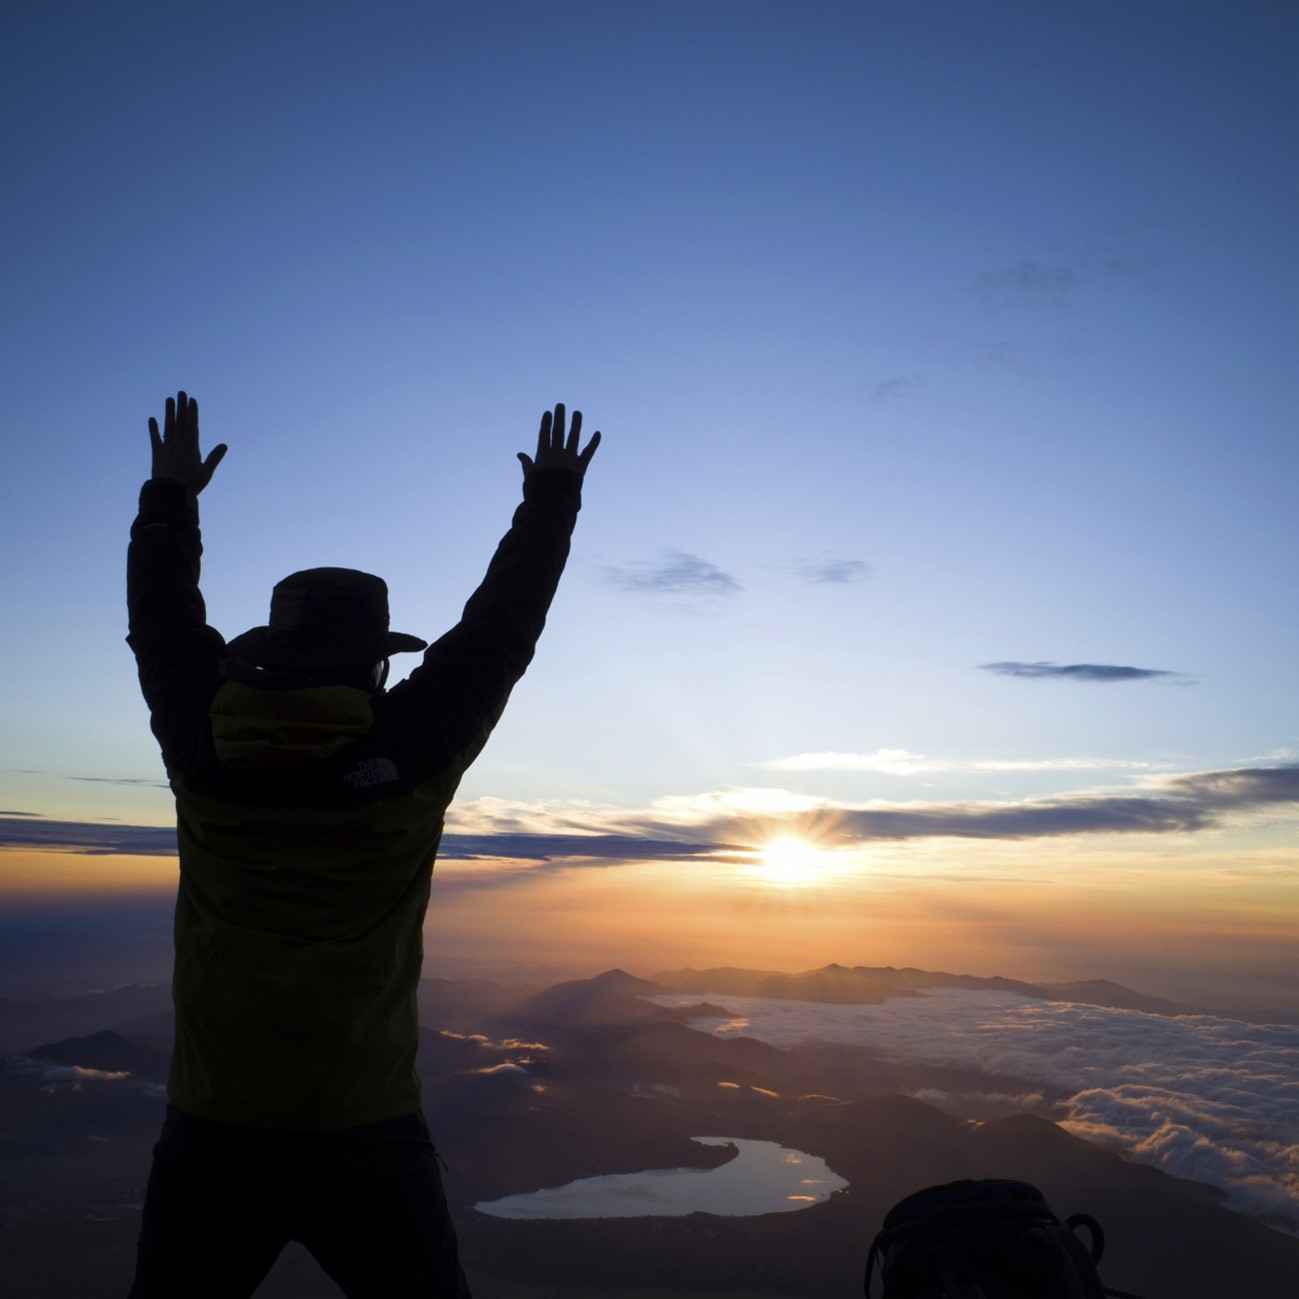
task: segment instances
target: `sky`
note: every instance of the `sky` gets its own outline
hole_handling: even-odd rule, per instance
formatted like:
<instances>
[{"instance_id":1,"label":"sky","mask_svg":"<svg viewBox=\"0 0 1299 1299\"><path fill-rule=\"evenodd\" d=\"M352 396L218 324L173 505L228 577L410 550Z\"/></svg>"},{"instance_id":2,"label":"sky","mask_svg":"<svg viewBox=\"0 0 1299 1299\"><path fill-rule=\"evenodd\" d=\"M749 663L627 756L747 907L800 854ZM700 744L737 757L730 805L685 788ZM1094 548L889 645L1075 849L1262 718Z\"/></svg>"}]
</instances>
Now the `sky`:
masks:
<instances>
[{"instance_id":1,"label":"sky","mask_svg":"<svg viewBox=\"0 0 1299 1299\"><path fill-rule=\"evenodd\" d=\"M202 501L208 616L228 637L264 621L272 583L297 568L335 563L381 573L391 587L393 627L432 639L454 622L508 523L541 411L561 400L602 433L569 566L536 660L454 807L428 928L431 960L714 965L907 964L1027 978L1119 977L1153 992L1203 998L1228 986L1277 1008L1299 1008L1299 693L1296 678L1296 131L1298 16L1270 3L661 2L104 5L45 0L13 6L0 56L3 509L7 617L0 657L0 902L40 909L170 890L169 797L125 642L125 537L149 463L146 422L179 387L199 398L205 444L231 447Z\"/></svg>"}]
</instances>

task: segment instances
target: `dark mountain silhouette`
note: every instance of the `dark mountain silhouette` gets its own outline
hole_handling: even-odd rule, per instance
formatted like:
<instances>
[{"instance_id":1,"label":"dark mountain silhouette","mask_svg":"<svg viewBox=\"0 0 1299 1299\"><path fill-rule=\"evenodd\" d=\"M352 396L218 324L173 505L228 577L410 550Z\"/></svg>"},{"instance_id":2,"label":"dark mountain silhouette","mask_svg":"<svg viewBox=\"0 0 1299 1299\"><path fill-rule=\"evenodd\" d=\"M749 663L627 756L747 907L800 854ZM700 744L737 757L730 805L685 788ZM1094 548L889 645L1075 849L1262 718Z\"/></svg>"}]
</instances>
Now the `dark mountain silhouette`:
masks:
<instances>
[{"instance_id":1,"label":"dark mountain silhouette","mask_svg":"<svg viewBox=\"0 0 1299 1299\"><path fill-rule=\"evenodd\" d=\"M1071 1001L1107 1007L1133 1009L1160 1015L1199 1014L1208 1013L1196 1007L1151 997L1104 979L1053 984L1032 983L1000 977L983 977L888 967L845 967L835 964L797 974L728 967L700 970L688 968L655 973L653 981L674 992L713 993L839 1004L875 1004L890 998L916 996L927 988L946 987L983 991L1004 991L1048 1001Z\"/></svg>"},{"instance_id":2,"label":"dark mountain silhouette","mask_svg":"<svg viewBox=\"0 0 1299 1299\"><path fill-rule=\"evenodd\" d=\"M572 1025L622 1022L632 1018L655 1019L673 1019L672 1013L641 999L645 997L665 993L671 990L656 983L633 976L619 969L612 969L593 978L562 982L535 995L519 1001L509 1009L509 1017L514 1020L542 1025L559 1023Z\"/></svg>"},{"instance_id":3,"label":"dark mountain silhouette","mask_svg":"<svg viewBox=\"0 0 1299 1299\"><path fill-rule=\"evenodd\" d=\"M1074 1002L1112 1008L1140 1010L1144 1013L1169 1016L1212 1013L1186 1004L1146 995L1105 979L1031 985L1039 989L1043 999Z\"/></svg>"},{"instance_id":4,"label":"dark mountain silhouette","mask_svg":"<svg viewBox=\"0 0 1299 1299\"><path fill-rule=\"evenodd\" d=\"M88 1036L63 1039L55 1043L37 1046L23 1054L29 1057L106 1072L126 1072L141 1078L162 1082L166 1081L169 1065L169 1055L128 1040L117 1032L105 1030Z\"/></svg>"}]
</instances>

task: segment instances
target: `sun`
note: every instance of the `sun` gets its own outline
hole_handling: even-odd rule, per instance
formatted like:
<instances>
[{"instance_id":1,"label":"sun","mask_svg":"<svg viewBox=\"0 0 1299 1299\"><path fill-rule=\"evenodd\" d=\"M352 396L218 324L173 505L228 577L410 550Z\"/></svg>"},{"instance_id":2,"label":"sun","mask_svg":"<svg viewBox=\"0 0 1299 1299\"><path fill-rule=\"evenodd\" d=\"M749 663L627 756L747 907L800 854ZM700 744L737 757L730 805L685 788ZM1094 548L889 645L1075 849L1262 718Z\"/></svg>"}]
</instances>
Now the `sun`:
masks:
<instances>
[{"instance_id":1,"label":"sun","mask_svg":"<svg viewBox=\"0 0 1299 1299\"><path fill-rule=\"evenodd\" d=\"M766 882L787 887L793 887L816 882L825 876L826 871L821 859L825 856L821 851L801 840L790 837L780 837L770 841L761 848L759 857L752 869Z\"/></svg>"}]
</instances>

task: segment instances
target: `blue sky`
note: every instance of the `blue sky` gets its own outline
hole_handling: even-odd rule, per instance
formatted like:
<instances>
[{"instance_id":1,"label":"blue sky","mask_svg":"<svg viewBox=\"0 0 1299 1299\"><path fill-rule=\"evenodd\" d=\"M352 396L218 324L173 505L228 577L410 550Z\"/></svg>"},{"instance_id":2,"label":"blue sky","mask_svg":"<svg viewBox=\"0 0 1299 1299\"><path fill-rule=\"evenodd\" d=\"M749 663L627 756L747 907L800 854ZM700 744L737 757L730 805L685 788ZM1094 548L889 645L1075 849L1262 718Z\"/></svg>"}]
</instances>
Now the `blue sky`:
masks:
<instances>
[{"instance_id":1,"label":"blue sky","mask_svg":"<svg viewBox=\"0 0 1299 1299\"><path fill-rule=\"evenodd\" d=\"M124 637L124 537L148 462L146 421L179 386L199 397L205 440L232 448L203 501L209 613L229 636L263 620L272 582L295 568L332 562L381 572L392 586L394 627L433 637L453 622L507 522L541 409L563 399L603 432L571 563L538 658L462 794L504 825L605 827L654 808L707 824L721 797L859 807L1093 797L1188 773L1293 763L1299 750L1296 573L1296 15L1274 4L556 3L22 4L10 15L2 59L5 508L8 632L0 656L11 688L0 709L0 805L8 811L161 825L170 812ZM1292 800L1249 840L1296 906ZM1140 668L1130 679L1101 680L987 670L997 663Z\"/></svg>"}]
</instances>

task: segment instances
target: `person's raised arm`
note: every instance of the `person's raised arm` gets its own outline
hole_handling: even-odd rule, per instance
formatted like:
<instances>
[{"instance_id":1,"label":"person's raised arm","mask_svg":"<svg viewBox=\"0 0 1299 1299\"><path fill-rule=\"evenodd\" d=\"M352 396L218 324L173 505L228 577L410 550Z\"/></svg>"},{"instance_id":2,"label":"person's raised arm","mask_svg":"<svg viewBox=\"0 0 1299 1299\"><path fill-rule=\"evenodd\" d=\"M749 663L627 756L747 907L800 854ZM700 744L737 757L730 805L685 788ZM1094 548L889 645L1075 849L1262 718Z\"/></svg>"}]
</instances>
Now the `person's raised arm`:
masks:
<instances>
[{"instance_id":1,"label":"person's raised arm","mask_svg":"<svg viewBox=\"0 0 1299 1299\"><path fill-rule=\"evenodd\" d=\"M413 749L422 748L432 761L439 749L458 772L476 755L501 712L511 690L531 660L568 555L570 536L580 507L583 477L601 439L598 432L581 448L581 413L575 410L567 433L564 405L543 413L535 456L517 455L523 469L523 500L488 567L484 579L465 606L460 622L426 650L423 663L389 693L397 707L392 724L403 729Z\"/></svg>"},{"instance_id":2,"label":"person's raised arm","mask_svg":"<svg viewBox=\"0 0 1299 1299\"><path fill-rule=\"evenodd\" d=\"M153 727L169 763L196 716L202 714L218 680L218 664L224 653L224 640L206 622L206 609L199 587L201 552L197 499L228 449L221 443L204 458L199 448L198 404L183 391L167 402L162 430L154 418L148 420L152 457L151 475L142 488L137 516L132 526L127 568L129 643L136 656L142 690L151 710Z\"/></svg>"}]
</instances>

